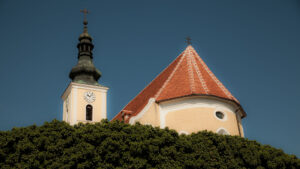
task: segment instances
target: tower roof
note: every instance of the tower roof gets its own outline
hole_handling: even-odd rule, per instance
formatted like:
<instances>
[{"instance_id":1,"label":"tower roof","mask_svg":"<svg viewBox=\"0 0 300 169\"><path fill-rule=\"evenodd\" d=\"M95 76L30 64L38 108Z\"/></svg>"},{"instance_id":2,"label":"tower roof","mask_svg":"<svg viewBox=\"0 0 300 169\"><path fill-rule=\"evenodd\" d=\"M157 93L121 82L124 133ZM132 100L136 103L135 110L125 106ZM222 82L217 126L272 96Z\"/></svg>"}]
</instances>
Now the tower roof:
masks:
<instances>
[{"instance_id":1,"label":"tower roof","mask_svg":"<svg viewBox=\"0 0 300 169\"><path fill-rule=\"evenodd\" d=\"M133 116L137 115L146 105L150 98L154 98L156 102L160 102L173 99L178 98L189 96L209 96L227 100L232 102L240 107L239 101L233 96L217 78L211 71L192 46L188 45L186 49L165 69L147 86L132 100L128 103L120 113L115 116L113 120L117 119L122 120L122 112L126 112ZM241 117L246 117L246 113L242 109L243 116Z\"/></svg>"},{"instance_id":2,"label":"tower roof","mask_svg":"<svg viewBox=\"0 0 300 169\"><path fill-rule=\"evenodd\" d=\"M83 10L84 14L85 14L85 18L83 23L84 25L83 33L78 38L79 42L77 46L78 50L78 61L77 65L73 67L69 75L69 76L72 80L74 82L85 84L96 85L100 85L97 81L101 76L101 72L94 66L93 61L93 55L92 51L94 47L93 43L92 42L92 38L89 34L88 32L87 25L88 23L86 19L86 15L88 12L87 10Z\"/></svg>"}]
</instances>

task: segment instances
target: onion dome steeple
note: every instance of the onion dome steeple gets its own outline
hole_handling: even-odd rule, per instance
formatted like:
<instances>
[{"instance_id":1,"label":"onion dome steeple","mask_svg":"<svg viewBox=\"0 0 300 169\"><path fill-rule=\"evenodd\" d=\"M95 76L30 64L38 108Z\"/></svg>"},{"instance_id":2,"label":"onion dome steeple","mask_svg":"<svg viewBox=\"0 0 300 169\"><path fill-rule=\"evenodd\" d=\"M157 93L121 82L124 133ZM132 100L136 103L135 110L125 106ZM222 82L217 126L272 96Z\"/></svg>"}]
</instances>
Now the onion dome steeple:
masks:
<instances>
[{"instance_id":1,"label":"onion dome steeple","mask_svg":"<svg viewBox=\"0 0 300 169\"><path fill-rule=\"evenodd\" d=\"M94 47L93 43L92 42L92 38L88 33L87 25L88 23L86 19L86 14L89 12L85 9L80 11L84 13L84 23L83 21L84 27L83 32L79 37L79 42L77 46L78 50L78 61L77 65L73 67L69 75L69 76L72 80L74 82L93 85L99 85L98 80L101 76L101 72L96 68L95 67L93 63L93 55L92 51Z\"/></svg>"}]
</instances>

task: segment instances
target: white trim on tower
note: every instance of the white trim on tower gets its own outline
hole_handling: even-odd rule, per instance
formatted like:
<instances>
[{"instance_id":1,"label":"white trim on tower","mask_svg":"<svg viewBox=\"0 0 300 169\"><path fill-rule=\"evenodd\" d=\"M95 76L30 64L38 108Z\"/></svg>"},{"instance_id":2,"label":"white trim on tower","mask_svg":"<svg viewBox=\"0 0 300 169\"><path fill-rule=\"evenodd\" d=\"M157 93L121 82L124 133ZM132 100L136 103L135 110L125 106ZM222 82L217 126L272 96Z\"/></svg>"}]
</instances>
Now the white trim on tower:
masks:
<instances>
[{"instance_id":1,"label":"white trim on tower","mask_svg":"<svg viewBox=\"0 0 300 169\"><path fill-rule=\"evenodd\" d=\"M106 119L107 117L107 96L106 98L107 94L106 93L108 92L103 92L101 93L102 97L102 103L103 101L102 107L102 111L101 109L102 113L102 119Z\"/></svg>"},{"instance_id":2,"label":"white trim on tower","mask_svg":"<svg viewBox=\"0 0 300 169\"><path fill-rule=\"evenodd\" d=\"M73 110L73 125L77 123L77 98L78 96L77 95L78 91L77 93L77 89L75 86L72 93L73 106L72 104Z\"/></svg>"}]
</instances>

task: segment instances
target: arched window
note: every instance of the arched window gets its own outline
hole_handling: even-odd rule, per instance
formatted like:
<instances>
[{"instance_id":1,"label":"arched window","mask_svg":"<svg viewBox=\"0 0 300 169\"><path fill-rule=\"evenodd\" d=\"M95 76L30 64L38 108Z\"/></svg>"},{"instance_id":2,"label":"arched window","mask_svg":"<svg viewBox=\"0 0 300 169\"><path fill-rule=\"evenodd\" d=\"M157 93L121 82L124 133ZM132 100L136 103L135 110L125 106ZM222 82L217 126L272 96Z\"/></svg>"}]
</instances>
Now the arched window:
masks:
<instances>
[{"instance_id":1,"label":"arched window","mask_svg":"<svg viewBox=\"0 0 300 169\"><path fill-rule=\"evenodd\" d=\"M93 113L93 109L92 104L91 106L90 104L86 106L86 120L92 121Z\"/></svg>"},{"instance_id":2,"label":"arched window","mask_svg":"<svg viewBox=\"0 0 300 169\"><path fill-rule=\"evenodd\" d=\"M224 135L229 135L229 133L226 129L222 128L220 128L217 130L217 134Z\"/></svg>"},{"instance_id":3,"label":"arched window","mask_svg":"<svg viewBox=\"0 0 300 169\"><path fill-rule=\"evenodd\" d=\"M181 131L179 132L180 136L181 134L188 135L189 133L185 131Z\"/></svg>"}]
</instances>

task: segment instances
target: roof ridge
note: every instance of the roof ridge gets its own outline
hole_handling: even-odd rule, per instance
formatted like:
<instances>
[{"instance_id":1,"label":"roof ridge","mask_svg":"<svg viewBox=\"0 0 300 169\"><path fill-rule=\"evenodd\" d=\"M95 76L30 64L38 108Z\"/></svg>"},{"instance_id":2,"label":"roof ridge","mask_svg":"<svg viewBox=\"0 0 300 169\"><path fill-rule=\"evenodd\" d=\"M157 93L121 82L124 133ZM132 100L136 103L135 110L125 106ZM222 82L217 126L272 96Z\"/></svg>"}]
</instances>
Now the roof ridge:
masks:
<instances>
[{"instance_id":1,"label":"roof ridge","mask_svg":"<svg viewBox=\"0 0 300 169\"><path fill-rule=\"evenodd\" d=\"M199 55L195 49L190 44L166 67L147 85L132 99L129 102L112 120L122 120L122 112L124 109L132 111L130 118L139 114L145 107L149 103L149 99L155 99L155 102L158 103L162 101L173 99L181 97L190 96L194 94L201 96L213 96L222 98L227 99L234 102L239 106L239 102L219 80L209 68Z\"/></svg>"},{"instance_id":2,"label":"roof ridge","mask_svg":"<svg viewBox=\"0 0 300 169\"><path fill-rule=\"evenodd\" d=\"M201 72L199 69L199 67L197 65L196 61L194 57L196 57L195 55L193 58L192 56L193 64L193 65L196 71L197 77L198 75L199 80L201 83L201 85L204 90L207 95L209 91L209 90L207 86L206 81L205 81Z\"/></svg>"},{"instance_id":3,"label":"roof ridge","mask_svg":"<svg viewBox=\"0 0 300 169\"><path fill-rule=\"evenodd\" d=\"M186 49L188 50L188 54L186 59L187 61L188 70L189 76L190 85L191 93L193 94L195 91L195 82L193 68L192 68L191 53L190 48Z\"/></svg>"},{"instance_id":4,"label":"roof ridge","mask_svg":"<svg viewBox=\"0 0 300 169\"><path fill-rule=\"evenodd\" d=\"M155 99L157 99L161 93L162 91L168 83L173 76L175 72L176 71L183 60L183 59L186 55L185 51L187 50L184 50L182 54L184 55L180 58L180 59L175 67L167 79L162 86L154 96Z\"/></svg>"},{"instance_id":5,"label":"roof ridge","mask_svg":"<svg viewBox=\"0 0 300 169\"><path fill-rule=\"evenodd\" d=\"M168 66L163 69L158 75L157 74L153 80L152 78L152 81L147 85L136 95L131 99L130 100L121 110L121 111L125 109L123 108L126 108L134 99L136 97L142 93L146 88L152 84L154 80L162 74L169 66L173 64L173 62L175 62L178 57L179 57L183 54L185 50L183 51L169 64L168 65ZM118 112L112 119L115 119L119 114Z\"/></svg>"},{"instance_id":6,"label":"roof ridge","mask_svg":"<svg viewBox=\"0 0 300 169\"><path fill-rule=\"evenodd\" d=\"M201 62L200 63L204 68L205 70L210 76L217 84L221 89L227 97L236 99L231 95L231 94L224 86L211 71L205 63L193 48L194 55L195 53L197 57L198 55L197 59Z\"/></svg>"}]
</instances>

